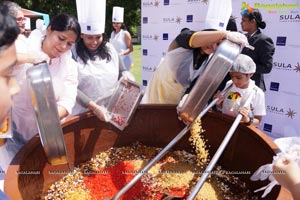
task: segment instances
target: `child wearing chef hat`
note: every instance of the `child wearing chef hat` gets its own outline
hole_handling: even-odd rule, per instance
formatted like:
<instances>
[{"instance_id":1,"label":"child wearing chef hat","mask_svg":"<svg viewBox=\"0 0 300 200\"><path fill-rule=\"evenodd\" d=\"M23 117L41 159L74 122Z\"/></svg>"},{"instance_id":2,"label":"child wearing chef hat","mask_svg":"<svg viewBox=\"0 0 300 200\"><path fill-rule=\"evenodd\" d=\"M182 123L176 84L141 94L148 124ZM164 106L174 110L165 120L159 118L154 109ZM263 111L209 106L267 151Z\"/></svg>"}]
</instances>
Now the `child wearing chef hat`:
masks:
<instances>
[{"instance_id":1,"label":"child wearing chef hat","mask_svg":"<svg viewBox=\"0 0 300 200\"><path fill-rule=\"evenodd\" d=\"M219 108L222 113L230 116L235 117L240 113L243 116L242 121L248 125L252 124L255 126L259 126L261 122L263 116L266 115L265 103L265 99L264 92L260 88L256 86L254 81L250 79L256 71L256 66L253 60L249 56L242 54L240 54L235 61L232 66L229 73L231 78L226 84L225 88L230 88L224 95L219 90L214 96L214 98L220 98L216 104L217 108ZM242 107L252 92L255 92L251 99L249 107Z\"/></svg>"}]
</instances>

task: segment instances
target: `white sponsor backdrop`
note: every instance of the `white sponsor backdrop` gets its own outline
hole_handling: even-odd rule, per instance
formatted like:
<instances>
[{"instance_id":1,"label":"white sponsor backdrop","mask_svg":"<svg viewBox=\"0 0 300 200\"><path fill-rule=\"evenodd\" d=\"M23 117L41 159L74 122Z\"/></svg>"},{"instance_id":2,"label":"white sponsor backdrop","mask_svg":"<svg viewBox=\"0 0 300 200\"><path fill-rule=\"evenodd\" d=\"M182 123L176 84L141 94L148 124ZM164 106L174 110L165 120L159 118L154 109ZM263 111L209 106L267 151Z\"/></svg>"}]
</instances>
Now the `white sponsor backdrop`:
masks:
<instances>
[{"instance_id":1,"label":"white sponsor backdrop","mask_svg":"<svg viewBox=\"0 0 300 200\"><path fill-rule=\"evenodd\" d=\"M283 1L275 0L260 0L256 1L252 0L246 1L236 0L232 0L233 14L236 17L238 28L241 31L240 25L241 19L240 11L244 3L248 4L252 7L259 9L267 26L261 31L268 35L273 39L275 46L275 53L273 61L273 71L269 74L265 75L265 80L267 88L266 95L266 103L267 115L263 118L263 122L260 129L273 138L292 136L300 136L300 87L299 83L300 77L300 13L299 0L287 0ZM195 30L202 30L208 6L208 0L142 0L142 34L141 38L142 44L142 83L145 89L155 69L167 50L169 44L174 39L181 29L186 27Z\"/></svg>"}]
</instances>

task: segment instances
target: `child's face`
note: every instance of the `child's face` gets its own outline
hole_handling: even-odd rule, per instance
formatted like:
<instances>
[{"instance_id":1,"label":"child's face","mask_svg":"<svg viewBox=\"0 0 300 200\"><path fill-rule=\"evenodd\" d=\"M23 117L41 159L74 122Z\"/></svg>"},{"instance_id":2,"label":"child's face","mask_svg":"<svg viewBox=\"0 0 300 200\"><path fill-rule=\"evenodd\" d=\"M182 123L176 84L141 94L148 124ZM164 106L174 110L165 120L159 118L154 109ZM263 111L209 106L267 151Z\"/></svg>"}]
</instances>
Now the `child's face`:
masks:
<instances>
[{"instance_id":1,"label":"child's face","mask_svg":"<svg viewBox=\"0 0 300 200\"><path fill-rule=\"evenodd\" d=\"M245 89L248 87L249 83L249 81L250 79L253 74L245 74L238 72L230 72L231 80L232 80L234 85L238 88Z\"/></svg>"},{"instance_id":2,"label":"child's face","mask_svg":"<svg viewBox=\"0 0 300 200\"><path fill-rule=\"evenodd\" d=\"M19 92L19 87L13 75L13 67L16 63L16 51L15 46L14 44L10 46L0 50L0 92L1 96L0 101L0 130L3 128L4 122L11 108L12 104L12 96Z\"/></svg>"}]
</instances>

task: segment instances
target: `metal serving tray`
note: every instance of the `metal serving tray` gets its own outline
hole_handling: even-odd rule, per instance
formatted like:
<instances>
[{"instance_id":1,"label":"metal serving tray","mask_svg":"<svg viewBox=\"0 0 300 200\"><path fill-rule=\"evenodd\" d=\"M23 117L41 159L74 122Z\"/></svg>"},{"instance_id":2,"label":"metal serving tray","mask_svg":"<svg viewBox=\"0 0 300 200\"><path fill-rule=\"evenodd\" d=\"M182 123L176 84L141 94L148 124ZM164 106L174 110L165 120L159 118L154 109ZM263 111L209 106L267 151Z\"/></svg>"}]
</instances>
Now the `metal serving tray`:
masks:
<instances>
[{"instance_id":1,"label":"metal serving tray","mask_svg":"<svg viewBox=\"0 0 300 200\"><path fill-rule=\"evenodd\" d=\"M193 122L195 118L199 115L206 105L226 75L229 71L233 63L243 48L238 44L231 42L228 40L224 40L219 46L216 51L207 63L204 71L202 75L198 79L190 93L185 101L181 106L177 108L179 115L182 119L188 122Z\"/></svg>"},{"instance_id":2,"label":"metal serving tray","mask_svg":"<svg viewBox=\"0 0 300 200\"><path fill-rule=\"evenodd\" d=\"M32 104L35 112L36 120L41 141L42 144L49 163L55 165L64 164L69 163L62 130L57 108L50 72L49 72L47 63L43 63L32 67L27 70L27 77L30 89L30 92L32 100Z\"/></svg>"},{"instance_id":3,"label":"metal serving tray","mask_svg":"<svg viewBox=\"0 0 300 200\"><path fill-rule=\"evenodd\" d=\"M121 78L113 94L110 99L107 109L110 115L110 119L109 122L119 129L122 130L128 125L131 118L136 109L140 102L143 96L143 93L142 88L140 85L133 81L127 80Z\"/></svg>"}]
</instances>

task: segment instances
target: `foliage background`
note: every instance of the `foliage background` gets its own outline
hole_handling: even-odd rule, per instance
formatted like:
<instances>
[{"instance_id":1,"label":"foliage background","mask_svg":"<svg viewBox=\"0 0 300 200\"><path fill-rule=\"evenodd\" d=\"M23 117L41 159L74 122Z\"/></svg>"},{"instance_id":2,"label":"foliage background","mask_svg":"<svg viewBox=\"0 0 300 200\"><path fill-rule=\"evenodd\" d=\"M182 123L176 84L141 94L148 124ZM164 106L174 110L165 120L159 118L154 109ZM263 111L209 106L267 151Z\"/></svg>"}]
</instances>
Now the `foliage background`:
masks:
<instances>
[{"instance_id":1,"label":"foliage background","mask_svg":"<svg viewBox=\"0 0 300 200\"><path fill-rule=\"evenodd\" d=\"M124 7L124 21L133 38L134 37L137 37L137 27L140 26L141 12L141 0L106 0L106 26L105 30L109 37L112 30L112 21L111 23L112 15L112 7L117 6ZM77 17L76 6L76 0L15 0L14 2L18 3L23 8L43 13L49 13L50 19L60 13L67 13ZM4 0L0 0L1 3Z\"/></svg>"}]
</instances>

